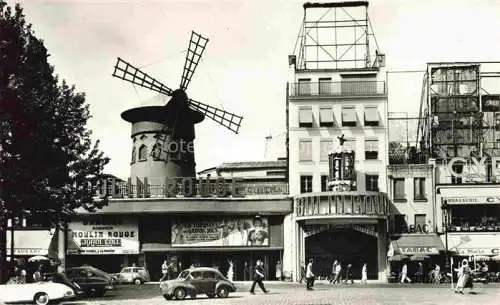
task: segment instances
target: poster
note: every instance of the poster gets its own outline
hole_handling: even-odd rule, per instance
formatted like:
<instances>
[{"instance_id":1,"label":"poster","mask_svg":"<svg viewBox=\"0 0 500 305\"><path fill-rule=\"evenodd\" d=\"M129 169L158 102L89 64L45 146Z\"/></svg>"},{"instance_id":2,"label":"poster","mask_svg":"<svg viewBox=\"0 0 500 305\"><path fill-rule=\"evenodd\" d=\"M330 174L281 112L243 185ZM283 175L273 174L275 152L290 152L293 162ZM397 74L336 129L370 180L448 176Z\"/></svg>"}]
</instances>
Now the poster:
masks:
<instances>
[{"instance_id":1,"label":"poster","mask_svg":"<svg viewBox=\"0 0 500 305\"><path fill-rule=\"evenodd\" d=\"M250 247L269 246L269 232L268 219L263 217L261 218L254 218L248 217L246 218L229 218L209 220L178 221L172 223L171 238L173 247L227 247Z\"/></svg>"},{"instance_id":2,"label":"poster","mask_svg":"<svg viewBox=\"0 0 500 305\"><path fill-rule=\"evenodd\" d=\"M74 247L68 248L68 254L74 254L78 253L86 255L119 254L139 254L138 225L136 221L129 221L125 220L115 221L98 221L78 220L69 223L69 233L72 238Z\"/></svg>"}]
</instances>

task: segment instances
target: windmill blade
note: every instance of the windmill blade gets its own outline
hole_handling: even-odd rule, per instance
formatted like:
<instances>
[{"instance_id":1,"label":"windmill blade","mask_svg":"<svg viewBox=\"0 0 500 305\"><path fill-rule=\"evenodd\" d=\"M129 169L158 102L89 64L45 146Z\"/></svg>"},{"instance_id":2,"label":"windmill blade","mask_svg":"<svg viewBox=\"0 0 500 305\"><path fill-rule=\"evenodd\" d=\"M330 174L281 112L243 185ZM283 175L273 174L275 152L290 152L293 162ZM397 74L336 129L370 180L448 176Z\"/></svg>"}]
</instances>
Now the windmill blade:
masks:
<instances>
[{"instance_id":1,"label":"windmill blade","mask_svg":"<svg viewBox=\"0 0 500 305\"><path fill-rule=\"evenodd\" d=\"M147 88L162 94L171 95L173 91L169 88L147 74L125 61L118 57L117 62L114 68L113 76L140 86L146 88Z\"/></svg>"},{"instance_id":2,"label":"windmill blade","mask_svg":"<svg viewBox=\"0 0 500 305\"><path fill-rule=\"evenodd\" d=\"M184 66L180 87L182 90L186 90L197 67L203 53L205 49L208 39L203 37L193 31L192 32Z\"/></svg>"},{"instance_id":3,"label":"windmill blade","mask_svg":"<svg viewBox=\"0 0 500 305\"><path fill-rule=\"evenodd\" d=\"M188 105L191 109L202 113L206 116L237 134L243 117L238 115L234 114L228 112L206 104L190 99L188 101Z\"/></svg>"}]
</instances>

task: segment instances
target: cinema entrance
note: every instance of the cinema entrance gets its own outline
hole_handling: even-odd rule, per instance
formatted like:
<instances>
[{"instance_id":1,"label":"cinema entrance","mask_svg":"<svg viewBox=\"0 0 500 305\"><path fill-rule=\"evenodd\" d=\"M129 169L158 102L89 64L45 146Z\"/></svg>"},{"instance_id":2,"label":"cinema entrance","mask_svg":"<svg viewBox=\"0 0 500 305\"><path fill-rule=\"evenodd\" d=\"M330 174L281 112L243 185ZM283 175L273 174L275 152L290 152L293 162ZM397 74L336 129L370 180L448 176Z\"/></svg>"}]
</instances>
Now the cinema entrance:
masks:
<instances>
[{"instance_id":1,"label":"cinema entrance","mask_svg":"<svg viewBox=\"0 0 500 305\"><path fill-rule=\"evenodd\" d=\"M305 194L295 197L295 218L298 230L297 239L297 270L300 270L301 263L306 263L310 258L314 258L314 271L317 276L325 278L331 274L333 262L336 260L340 262L344 271L350 263L354 279L361 279L361 271L363 264L367 263L368 279L385 281L387 277L386 270L386 257L388 244L387 233L387 222L388 202L384 193L375 193L359 194L355 192L346 192L341 194L333 192L327 193L323 192L319 194Z\"/></svg>"}]
</instances>

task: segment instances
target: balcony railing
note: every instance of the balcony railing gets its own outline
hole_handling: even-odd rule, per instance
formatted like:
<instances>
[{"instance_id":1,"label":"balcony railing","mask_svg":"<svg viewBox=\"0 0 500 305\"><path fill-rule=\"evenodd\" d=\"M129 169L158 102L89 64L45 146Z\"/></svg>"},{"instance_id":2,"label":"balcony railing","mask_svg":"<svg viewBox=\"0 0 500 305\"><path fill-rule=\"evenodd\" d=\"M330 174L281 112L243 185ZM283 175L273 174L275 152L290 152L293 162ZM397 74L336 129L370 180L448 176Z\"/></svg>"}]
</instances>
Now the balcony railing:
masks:
<instances>
[{"instance_id":1,"label":"balcony railing","mask_svg":"<svg viewBox=\"0 0 500 305\"><path fill-rule=\"evenodd\" d=\"M289 90L289 96L293 97L308 96L367 96L382 95L386 94L386 88L385 81L346 81L342 82L308 82L290 83Z\"/></svg>"}]
</instances>

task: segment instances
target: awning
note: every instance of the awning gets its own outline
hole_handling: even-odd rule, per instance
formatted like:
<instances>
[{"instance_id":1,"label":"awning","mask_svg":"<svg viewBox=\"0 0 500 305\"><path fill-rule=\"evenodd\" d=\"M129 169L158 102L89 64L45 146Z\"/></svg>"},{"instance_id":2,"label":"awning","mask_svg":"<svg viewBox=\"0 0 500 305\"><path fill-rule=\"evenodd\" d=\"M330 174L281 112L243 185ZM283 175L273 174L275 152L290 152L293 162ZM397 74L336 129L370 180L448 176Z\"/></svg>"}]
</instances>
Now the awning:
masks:
<instances>
[{"instance_id":1,"label":"awning","mask_svg":"<svg viewBox=\"0 0 500 305\"><path fill-rule=\"evenodd\" d=\"M393 247L395 251L395 253L400 254L408 255L417 254L439 254L439 251L444 251L444 246L439 236L432 234L417 234L413 235L403 235L396 239L392 240Z\"/></svg>"},{"instance_id":2,"label":"awning","mask_svg":"<svg viewBox=\"0 0 500 305\"><path fill-rule=\"evenodd\" d=\"M377 107L365 107L364 110L364 118L365 122L379 122L379 115Z\"/></svg>"},{"instance_id":3,"label":"awning","mask_svg":"<svg viewBox=\"0 0 500 305\"><path fill-rule=\"evenodd\" d=\"M356 122L356 113L355 108L342 108L342 122Z\"/></svg>"},{"instance_id":4,"label":"awning","mask_svg":"<svg viewBox=\"0 0 500 305\"><path fill-rule=\"evenodd\" d=\"M333 126L334 122L334 118L333 109L331 108L320 108L320 123L329 125Z\"/></svg>"},{"instance_id":5,"label":"awning","mask_svg":"<svg viewBox=\"0 0 500 305\"><path fill-rule=\"evenodd\" d=\"M474 255L483 255L492 256L500 254L500 233L492 233L486 234L482 233L474 234L461 234L450 233L448 236L448 248L451 252L455 252L456 254L465 256Z\"/></svg>"},{"instance_id":6,"label":"awning","mask_svg":"<svg viewBox=\"0 0 500 305\"><path fill-rule=\"evenodd\" d=\"M48 255L49 251L49 246L51 242L53 235L49 230L14 230L14 255L31 256L40 255L44 256ZM11 231L7 231L7 255L10 255L11 251Z\"/></svg>"},{"instance_id":7,"label":"awning","mask_svg":"<svg viewBox=\"0 0 500 305\"><path fill-rule=\"evenodd\" d=\"M188 247L172 247L171 244L157 243L143 243L141 248L143 252L218 252L241 251L262 251L283 250L283 247L249 247Z\"/></svg>"},{"instance_id":8,"label":"awning","mask_svg":"<svg viewBox=\"0 0 500 305\"><path fill-rule=\"evenodd\" d=\"M312 108L302 108L300 109L299 110L299 124L311 124L313 123L313 119Z\"/></svg>"},{"instance_id":9,"label":"awning","mask_svg":"<svg viewBox=\"0 0 500 305\"><path fill-rule=\"evenodd\" d=\"M473 190L469 185L468 187L440 187L439 189L442 199L446 200L448 205L471 204L500 204L500 191L498 186L492 187L480 187L474 186Z\"/></svg>"}]
</instances>

